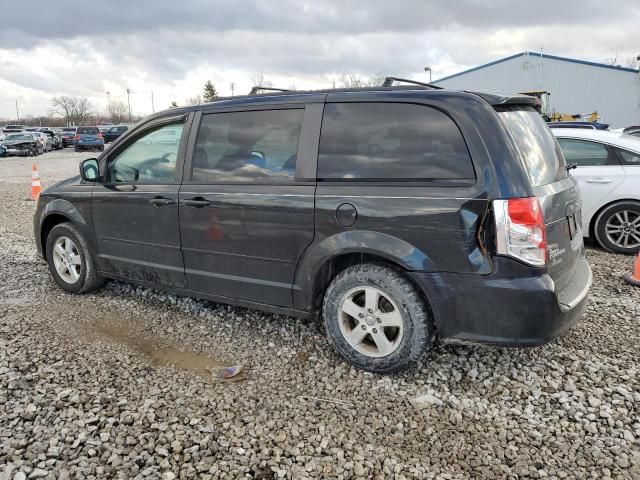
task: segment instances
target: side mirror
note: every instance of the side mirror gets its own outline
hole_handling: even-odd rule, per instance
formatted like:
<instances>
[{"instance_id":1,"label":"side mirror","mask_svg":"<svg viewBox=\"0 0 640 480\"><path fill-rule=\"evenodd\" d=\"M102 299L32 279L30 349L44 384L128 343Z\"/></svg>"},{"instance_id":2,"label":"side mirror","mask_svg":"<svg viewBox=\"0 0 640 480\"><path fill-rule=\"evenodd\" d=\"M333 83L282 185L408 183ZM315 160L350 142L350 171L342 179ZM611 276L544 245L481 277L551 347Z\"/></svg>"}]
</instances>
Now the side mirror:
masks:
<instances>
[{"instance_id":1,"label":"side mirror","mask_svg":"<svg viewBox=\"0 0 640 480\"><path fill-rule=\"evenodd\" d=\"M82 180L90 182L96 182L99 176L99 168L97 160L98 159L92 158L84 160L80 164L80 175Z\"/></svg>"}]
</instances>

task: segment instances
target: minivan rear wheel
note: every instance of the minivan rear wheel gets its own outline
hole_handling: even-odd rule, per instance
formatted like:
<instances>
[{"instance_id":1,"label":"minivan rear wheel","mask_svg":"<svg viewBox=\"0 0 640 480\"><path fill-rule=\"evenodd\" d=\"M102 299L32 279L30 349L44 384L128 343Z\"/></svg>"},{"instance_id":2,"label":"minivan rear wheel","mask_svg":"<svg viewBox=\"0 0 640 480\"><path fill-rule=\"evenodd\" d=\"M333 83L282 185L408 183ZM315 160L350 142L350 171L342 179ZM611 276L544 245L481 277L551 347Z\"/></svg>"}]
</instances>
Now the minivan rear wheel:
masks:
<instances>
[{"instance_id":1,"label":"minivan rear wheel","mask_svg":"<svg viewBox=\"0 0 640 480\"><path fill-rule=\"evenodd\" d=\"M635 202L629 201L616 203L607 207L600 213L596 219L594 227L594 231L597 242L605 249L617 253L633 254L640 251L640 202Z\"/></svg>"},{"instance_id":2,"label":"minivan rear wheel","mask_svg":"<svg viewBox=\"0 0 640 480\"><path fill-rule=\"evenodd\" d=\"M323 305L323 319L327 334L337 352L349 362L367 371L378 373L389 373L406 368L417 362L431 344L432 335L431 320L427 306L415 288L401 272L382 264L371 263L352 266L336 276L327 289Z\"/></svg>"}]
</instances>

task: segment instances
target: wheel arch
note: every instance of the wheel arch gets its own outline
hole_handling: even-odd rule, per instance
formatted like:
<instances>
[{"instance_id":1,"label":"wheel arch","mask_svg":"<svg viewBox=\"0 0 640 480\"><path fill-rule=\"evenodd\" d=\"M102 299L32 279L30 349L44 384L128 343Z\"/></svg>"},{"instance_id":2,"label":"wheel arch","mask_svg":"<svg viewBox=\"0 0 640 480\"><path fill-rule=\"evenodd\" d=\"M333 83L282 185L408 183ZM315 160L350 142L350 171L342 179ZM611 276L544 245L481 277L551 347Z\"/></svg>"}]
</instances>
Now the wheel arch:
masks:
<instances>
[{"instance_id":1,"label":"wheel arch","mask_svg":"<svg viewBox=\"0 0 640 480\"><path fill-rule=\"evenodd\" d=\"M430 259L425 254L401 239L377 232L343 232L328 238L307 250L300 261L296 273L296 280L293 292L293 308L320 313L325 291L335 276L351 266L366 263L384 264L405 274L409 271L431 270L433 266ZM410 275L405 275L408 281L412 283L428 307L429 305L425 293L414 281Z\"/></svg>"},{"instance_id":2,"label":"wheel arch","mask_svg":"<svg viewBox=\"0 0 640 480\"><path fill-rule=\"evenodd\" d=\"M46 241L49 234L54 227L60 223L69 222L75 225L84 235L92 248L94 246L92 232L89 231L89 224L76 206L66 200L60 199L55 199L46 204L41 216L40 225L39 236L38 240L44 256L46 259Z\"/></svg>"},{"instance_id":3,"label":"wheel arch","mask_svg":"<svg viewBox=\"0 0 640 480\"><path fill-rule=\"evenodd\" d=\"M47 238L52 229L58 224L70 221L70 219L64 215L59 213L51 213L44 218L40 230L40 236L39 240L42 251L45 258L46 258L46 244Z\"/></svg>"}]
</instances>

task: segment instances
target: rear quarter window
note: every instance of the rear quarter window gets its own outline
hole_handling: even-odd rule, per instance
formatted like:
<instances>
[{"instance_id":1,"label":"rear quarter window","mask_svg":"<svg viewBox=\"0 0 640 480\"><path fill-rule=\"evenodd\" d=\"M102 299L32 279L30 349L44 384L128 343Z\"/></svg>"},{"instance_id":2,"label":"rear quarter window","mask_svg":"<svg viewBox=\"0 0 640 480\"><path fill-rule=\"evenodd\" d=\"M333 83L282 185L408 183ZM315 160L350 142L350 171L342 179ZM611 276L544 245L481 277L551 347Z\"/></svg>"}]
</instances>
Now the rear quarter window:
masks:
<instances>
[{"instance_id":1,"label":"rear quarter window","mask_svg":"<svg viewBox=\"0 0 640 480\"><path fill-rule=\"evenodd\" d=\"M526 108L513 107L499 109L499 115L512 137L521 155L533 186L538 186L550 184L568 177L564 158L559 145L554 136L538 112L532 108Z\"/></svg>"},{"instance_id":2,"label":"rear quarter window","mask_svg":"<svg viewBox=\"0 0 640 480\"><path fill-rule=\"evenodd\" d=\"M470 155L460 130L450 117L438 110L423 105L395 103L330 103L325 105L320 141L318 163L318 179L330 180L421 180L476 179Z\"/></svg>"}]
</instances>

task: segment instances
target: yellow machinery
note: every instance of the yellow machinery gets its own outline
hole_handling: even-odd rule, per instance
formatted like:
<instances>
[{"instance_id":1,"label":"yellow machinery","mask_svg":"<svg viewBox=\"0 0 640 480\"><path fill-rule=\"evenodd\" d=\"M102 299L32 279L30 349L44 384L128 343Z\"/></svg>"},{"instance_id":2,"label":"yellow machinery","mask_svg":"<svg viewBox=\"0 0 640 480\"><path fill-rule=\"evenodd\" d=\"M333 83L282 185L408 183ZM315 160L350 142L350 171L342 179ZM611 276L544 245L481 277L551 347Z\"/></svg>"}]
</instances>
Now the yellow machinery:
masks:
<instances>
[{"instance_id":1,"label":"yellow machinery","mask_svg":"<svg viewBox=\"0 0 640 480\"><path fill-rule=\"evenodd\" d=\"M578 114L573 114L560 112L550 111L549 99L550 93L545 90L534 90L521 92L519 94L536 97L540 100L540 112L549 122L574 122L578 121L591 122L598 122L599 120L597 110L590 113Z\"/></svg>"},{"instance_id":2,"label":"yellow machinery","mask_svg":"<svg viewBox=\"0 0 640 480\"><path fill-rule=\"evenodd\" d=\"M553 112L550 116L550 121L555 122L574 122L578 121L593 122L598 122L598 112L594 110L594 112L582 114L571 114L559 112Z\"/></svg>"}]
</instances>

